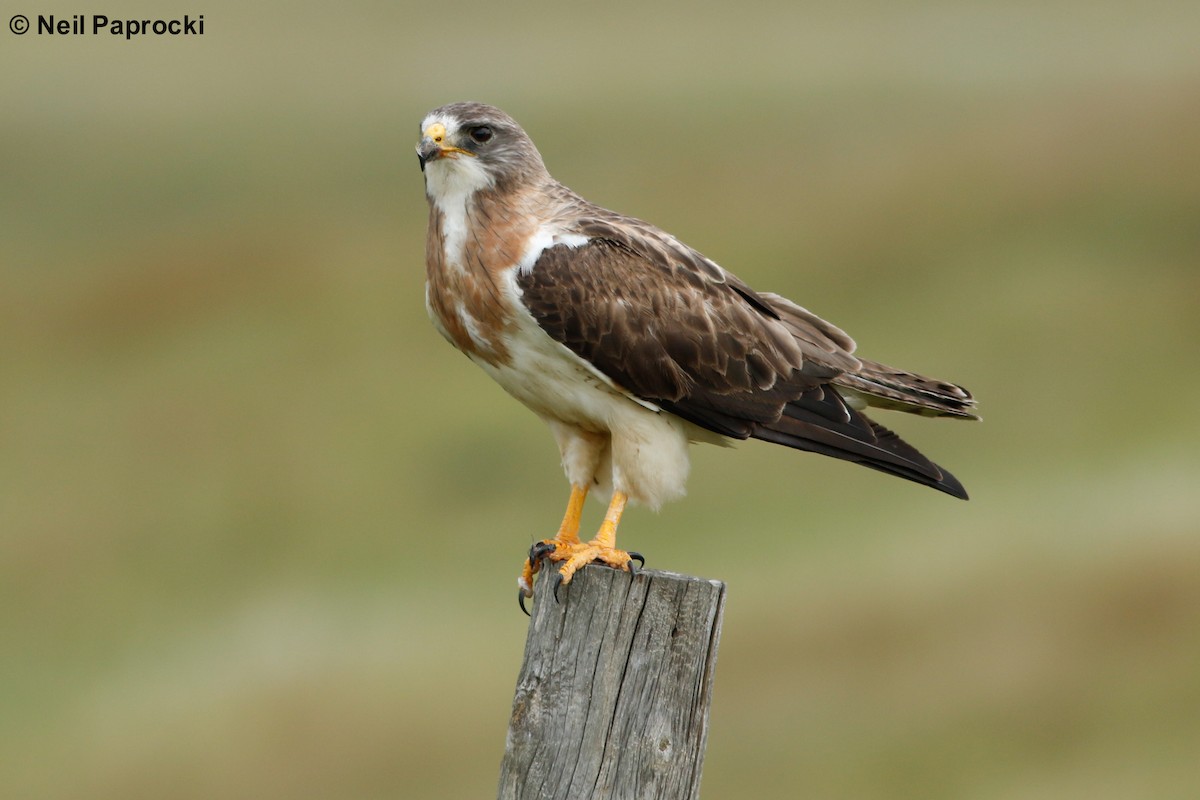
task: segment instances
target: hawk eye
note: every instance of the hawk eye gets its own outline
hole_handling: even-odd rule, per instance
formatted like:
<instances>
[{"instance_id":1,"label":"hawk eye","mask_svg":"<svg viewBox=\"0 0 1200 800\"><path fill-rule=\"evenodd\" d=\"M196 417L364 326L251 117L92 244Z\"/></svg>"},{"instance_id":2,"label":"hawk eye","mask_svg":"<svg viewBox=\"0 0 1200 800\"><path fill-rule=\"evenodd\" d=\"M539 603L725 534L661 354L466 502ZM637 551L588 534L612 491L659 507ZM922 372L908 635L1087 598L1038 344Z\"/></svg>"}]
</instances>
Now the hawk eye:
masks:
<instances>
[{"instance_id":1,"label":"hawk eye","mask_svg":"<svg viewBox=\"0 0 1200 800\"><path fill-rule=\"evenodd\" d=\"M493 137L493 131L489 126L481 125L470 128L469 135L473 141L480 144L487 142Z\"/></svg>"}]
</instances>

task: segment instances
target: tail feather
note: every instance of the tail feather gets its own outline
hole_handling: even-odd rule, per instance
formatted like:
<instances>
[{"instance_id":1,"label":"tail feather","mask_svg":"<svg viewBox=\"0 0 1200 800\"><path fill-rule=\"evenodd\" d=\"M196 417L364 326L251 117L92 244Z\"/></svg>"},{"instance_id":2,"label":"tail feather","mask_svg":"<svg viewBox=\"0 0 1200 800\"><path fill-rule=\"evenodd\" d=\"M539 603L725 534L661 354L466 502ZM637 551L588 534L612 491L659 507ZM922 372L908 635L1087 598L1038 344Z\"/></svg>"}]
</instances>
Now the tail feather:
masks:
<instances>
[{"instance_id":1,"label":"tail feather","mask_svg":"<svg viewBox=\"0 0 1200 800\"><path fill-rule=\"evenodd\" d=\"M861 369L837 376L833 381L851 401L861 405L903 411L924 416L945 416L969 419L980 418L974 413L975 401L969 391L958 385L882 365L875 362L861 360Z\"/></svg>"}]
</instances>

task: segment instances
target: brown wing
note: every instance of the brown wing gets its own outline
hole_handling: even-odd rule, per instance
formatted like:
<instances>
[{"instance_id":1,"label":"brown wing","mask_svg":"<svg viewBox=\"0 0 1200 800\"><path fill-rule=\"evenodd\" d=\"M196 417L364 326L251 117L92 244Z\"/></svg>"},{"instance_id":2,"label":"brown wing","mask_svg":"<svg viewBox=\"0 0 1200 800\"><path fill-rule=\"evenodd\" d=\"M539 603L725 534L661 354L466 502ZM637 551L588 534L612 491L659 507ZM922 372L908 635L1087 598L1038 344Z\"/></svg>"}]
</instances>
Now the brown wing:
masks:
<instances>
[{"instance_id":1,"label":"brown wing","mask_svg":"<svg viewBox=\"0 0 1200 800\"><path fill-rule=\"evenodd\" d=\"M780 297L758 294L711 261L642 223L632 230L626 217L615 222L584 218L580 232L596 237L581 247L554 246L544 251L533 267L517 276L526 307L545 331L627 391L703 428L738 439L756 438L856 462L963 497L965 492L957 481L895 435L849 407L830 381L859 367L850 338L835 327Z\"/></svg>"}]
</instances>

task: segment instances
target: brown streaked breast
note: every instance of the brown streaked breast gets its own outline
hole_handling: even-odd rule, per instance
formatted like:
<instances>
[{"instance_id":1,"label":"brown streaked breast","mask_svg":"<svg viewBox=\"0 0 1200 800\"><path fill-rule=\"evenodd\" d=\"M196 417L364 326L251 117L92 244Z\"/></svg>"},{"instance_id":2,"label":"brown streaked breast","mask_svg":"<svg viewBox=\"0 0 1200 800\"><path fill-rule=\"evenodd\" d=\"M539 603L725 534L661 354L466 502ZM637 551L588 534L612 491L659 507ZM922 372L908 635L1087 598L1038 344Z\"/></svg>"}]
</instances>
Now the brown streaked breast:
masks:
<instances>
[{"instance_id":1,"label":"brown streaked breast","mask_svg":"<svg viewBox=\"0 0 1200 800\"><path fill-rule=\"evenodd\" d=\"M507 364L510 357L502 335L512 324L510 307L503 295L501 277L506 271L515 267L537 225L535 217L526 212L520 197L504 201L490 193L479 191L470 203L467 212L467 234L460 254L451 254L448 262L444 246L443 213L431 205L426 247L429 308L459 350L493 364Z\"/></svg>"}]
</instances>

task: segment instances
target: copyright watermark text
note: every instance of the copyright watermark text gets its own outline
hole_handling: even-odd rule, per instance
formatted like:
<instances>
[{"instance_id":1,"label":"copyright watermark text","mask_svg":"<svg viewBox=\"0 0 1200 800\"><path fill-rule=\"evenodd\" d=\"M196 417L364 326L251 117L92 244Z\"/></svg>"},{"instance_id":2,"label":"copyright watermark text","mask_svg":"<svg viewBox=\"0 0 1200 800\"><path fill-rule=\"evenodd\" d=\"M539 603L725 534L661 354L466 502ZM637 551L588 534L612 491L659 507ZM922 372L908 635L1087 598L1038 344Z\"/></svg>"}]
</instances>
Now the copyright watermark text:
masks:
<instances>
[{"instance_id":1,"label":"copyright watermark text","mask_svg":"<svg viewBox=\"0 0 1200 800\"><path fill-rule=\"evenodd\" d=\"M128 40L150 36L202 36L204 32L204 15L185 15L181 18L161 19L135 19L113 18L103 14L58 16L38 14L35 21L21 13L10 17L9 27L12 34L21 35L32 32L40 36L85 36L108 35Z\"/></svg>"}]
</instances>

